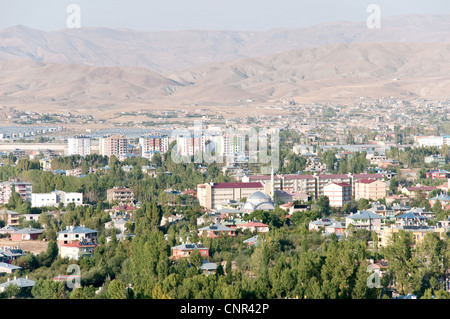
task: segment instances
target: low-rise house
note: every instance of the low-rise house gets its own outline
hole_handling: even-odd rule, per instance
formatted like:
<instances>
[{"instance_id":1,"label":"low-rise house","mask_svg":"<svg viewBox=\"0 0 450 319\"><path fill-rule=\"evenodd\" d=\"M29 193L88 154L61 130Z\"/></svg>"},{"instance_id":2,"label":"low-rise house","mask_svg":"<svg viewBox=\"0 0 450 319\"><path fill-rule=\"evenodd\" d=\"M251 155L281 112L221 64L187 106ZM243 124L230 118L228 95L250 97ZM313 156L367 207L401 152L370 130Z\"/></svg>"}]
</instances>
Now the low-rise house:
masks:
<instances>
[{"instance_id":1,"label":"low-rise house","mask_svg":"<svg viewBox=\"0 0 450 319\"><path fill-rule=\"evenodd\" d=\"M94 253L94 250L97 244L91 241L86 239L82 239L82 240L71 243L65 244L61 244L59 248L60 248L60 258L67 258L77 260L83 257L92 257Z\"/></svg>"},{"instance_id":2,"label":"low-rise house","mask_svg":"<svg viewBox=\"0 0 450 319\"><path fill-rule=\"evenodd\" d=\"M319 231L320 229L324 230L326 226L332 225L334 223L339 223L335 220L330 218L321 218L314 221L309 222L309 230Z\"/></svg>"},{"instance_id":3,"label":"low-rise house","mask_svg":"<svg viewBox=\"0 0 450 319\"><path fill-rule=\"evenodd\" d=\"M258 234L254 236L243 241L243 243L245 243L247 247L248 248L252 246L256 246L258 242L259 235Z\"/></svg>"},{"instance_id":4,"label":"low-rise house","mask_svg":"<svg viewBox=\"0 0 450 319\"><path fill-rule=\"evenodd\" d=\"M58 240L59 254L61 254L61 248L65 245L76 243L81 241L96 244L97 240L97 235L98 231L84 227L84 225L75 227L73 226L67 226L65 230L58 232ZM65 247L71 247L70 245Z\"/></svg>"},{"instance_id":5,"label":"low-rise house","mask_svg":"<svg viewBox=\"0 0 450 319\"><path fill-rule=\"evenodd\" d=\"M42 235L43 230L41 229L37 229L30 227L26 228L23 228L11 233L11 240L15 241L26 240L38 240L38 236Z\"/></svg>"},{"instance_id":6,"label":"low-rise house","mask_svg":"<svg viewBox=\"0 0 450 319\"><path fill-rule=\"evenodd\" d=\"M223 208L222 208L217 211L220 215L224 215L226 217L232 217L241 216L244 214L243 210L239 209Z\"/></svg>"},{"instance_id":7,"label":"low-rise house","mask_svg":"<svg viewBox=\"0 0 450 319\"><path fill-rule=\"evenodd\" d=\"M0 229L0 234L11 234L13 232L17 231L19 228L12 226L9 225L5 226L1 228Z\"/></svg>"},{"instance_id":8,"label":"low-rise house","mask_svg":"<svg viewBox=\"0 0 450 319\"><path fill-rule=\"evenodd\" d=\"M24 220L25 221L33 221L37 222L40 215L41 214L22 214L21 216Z\"/></svg>"},{"instance_id":9,"label":"low-rise house","mask_svg":"<svg viewBox=\"0 0 450 319\"><path fill-rule=\"evenodd\" d=\"M373 206L366 210L369 211L370 211L378 215L383 217L387 220L391 220L394 219L396 212L391 207L384 205L381 204L377 202L373 202L372 205Z\"/></svg>"},{"instance_id":10,"label":"low-rise house","mask_svg":"<svg viewBox=\"0 0 450 319\"><path fill-rule=\"evenodd\" d=\"M252 232L262 232L264 233L269 231L269 226L261 222L256 221L253 221L243 224L237 226L238 229L244 230L248 229Z\"/></svg>"},{"instance_id":11,"label":"low-rise house","mask_svg":"<svg viewBox=\"0 0 450 319\"><path fill-rule=\"evenodd\" d=\"M234 236L235 234L235 229L230 228L219 224L213 224L208 226L198 229L198 236L201 237L206 236L204 237L216 238L222 235Z\"/></svg>"},{"instance_id":12,"label":"low-rise house","mask_svg":"<svg viewBox=\"0 0 450 319\"><path fill-rule=\"evenodd\" d=\"M172 251L171 259L175 259L186 258L190 257L191 253L197 250L200 254L201 257L209 257L209 248L204 247L201 243L196 244L194 243L185 243L187 244L182 244L177 246L171 247Z\"/></svg>"},{"instance_id":13,"label":"low-rise house","mask_svg":"<svg viewBox=\"0 0 450 319\"><path fill-rule=\"evenodd\" d=\"M22 269L23 268L15 265L9 264L11 263L0 262L0 273L12 273L16 271L18 271Z\"/></svg>"},{"instance_id":14,"label":"low-rise house","mask_svg":"<svg viewBox=\"0 0 450 319\"><path fill-rule=\"evenodd\" d=\"M247 223L246 221L241 218L235 217L237 218L233 218L225 220L221 222L221 225L234 229L237 229L238 226L243 224Z\"/></svg>"},{"instance_id":15,"label":"low-rise house","mask_svg":"<svg viewBox=\"0 0 450 319\"><path fill-rule=\"evenodd\" d=\"M445 179L450 178L450 172L443 170L430 170L430 171L426 173L426 178L433 179Z\"/></svg>"},{"instance_id":16,"label":"low-rise house","mask_svg":"<svg viewBox=\"0 0 450 319\"><path fill-rule=\"evenodd\" d=\"M437 188L444 192L449 192L450 190L450 178L448 178L448 180L441 185L437 186Z\"/></svg>"},{"instance_id":17,"label":"low-rise house","mask_svg":"<svg viewBox=\"0 0 450 319\"><path fill-rule=\"evenodd\" d=\"M202 273L206 275L215 274L218 266L216 263L209 262L203 259L202 264L199 268L201 271L202 269Z\"/></svg>"},{"instance_id":18,"label":"low-rise house","mask_svg":"<svg viewBox=\"0 0 450 319\"><path fill-rule=\"evenodd\" d=\"M341 222L334 219L328 218L321 218L316 220L309 223L309 229L312 230L316 231L323 230L325 234L326 233L334 233L338 235L340 234L344 234L346 229L346 224L345 222Z\"/></svg>"},{"instance_id":19,"label":"low-rise house","mask_svg":"<svg viewBox=\"0 0 450 319\"><path fill-rule=\"evenodd\" d=\"M388 246L391 242L392 234L403 230L408 233L411 233L412 238L414 247L422 242L424 237L428 233L435 233L441 239L443 239L446 233L446 228L427 226L397 226L395 227L382 227L378 233L377 231L379 241L378 246L380 247L384 247Z\"/></svg>"},{"instance_id":20,"label":"low-rise house","mask_svg":"<svg viewBox=\"0 0 450 319\"><path fill-rule=\"evenodd\" d=\"M419 214L429 219L433 219L434 218L434 214L433 212L428 210L424 208L416 207L415 207L410 210L410 211L416 214Z\"/></svg>"},{"instance_id":21,"label":"low-rise house","mask_svg":"<svg viewBox=\"0 0 450 319\"><path fill-rule=\"evenodd\" d=\"M18 246L16 247L9 247L5 246L0 248L0 262L9 263L23 256L23 251Z\"/></svg>"},{"instance_id":22,"label":"low-rise house","mask_svg":"<svg viewBox=\"0 0 450 319\"><path fill-rule=\"evenodd\" d=\"M416 193L420 191L421 191L427 194L427 197L429 193L434 190L438 188L430 186L414 186L412 187L403 187L402 189L402 193L406 194L408 196L415 196Z\"/></svg>"},{"instance_id":23,"label":"low-rise house","mask_svg":"<svg viewBox=\"0 0 450 319\"><path fill-rule=\"evenodd\" d=\"M1 284L0 285L0 292L4 292L8 286L13 285L17 286L20 289L28 289L32 288L35 284L35 281L28 279L28 275L26 278L18 278L18 280L15 276L13 281L8 278L6 282Z\"/></svg>"},{"instance_id":24,"label":"low-rise house","mask_svg":"<svg viewBox=\"0 0 450 319\"><path fill-rule=\"evenodd\" d=\"M428 200L431 207L438 201L443 209L450 209L450 195L449 195L446 193L442 193Z\"/></svg>"},{"instance_id":25,"label":"low-rise house","mask_svg":"<svg viewBox=\"0 0 450 319\"><path fill-rule=\"evenodd\" d=\"M396 224L396 225L401 226L425 226L426 223L428 219L424 216L418 213L415 213L411 211L395 216Z\"/></svg>"},{"instance_id":26,"label":"low-rise house","mask_svg":"<svg viewBox=\"0 0 450 319\"><path fill-rule=\"evenodd\" d=\"M105 223L105 228L108 229L114 228L119 230L122 234L123 233L127 230L126 225L129 222L133 223L135 222L128 218L121 218L119 219Z\"/></svg>"},{"instance_id":27,"label":"low-rise house","mask_svg":"<svg viewBox=\"0 0 450 319\"><path fill-rule=\"evenodd\" d=\"M335 233L337 236L344 235L346 231L346 223L344 222L336 222L334 223L330 224L332 225L325 226L325 234Z\"/></svg>"},{"instance_id":28,"label":"low-rise house","mask_svg":"<svg viewBox=\"0 0 450 319\"><path fill-rule=\"evenodd\" d=\"M379 229L383 224L384 217L378 215L370 211L362 211L357 213L346 216L345 221L346 219L346 226L347 230L352 224L356 231L360 229L375 230Z\"/></svg>"},{"instance_id":29,"label":"low-rise house","mask_svg":"<svg viewBox=\"0 0 450 319\"><path fill-rule=\"evenodd\" d=\"M134 214L138 209L138 207L126 204L120 204L122 205L114 206L111 210L117 214L114 216L119 216L130 217L134 215ZM109 215L113 218L115 217L111 214Z\"/></svg>"},{"instance_id":30,"label":"low-rise house","mask_svg":"<svg viewBox=\"0 0 450 319\"><path fill-rule=\"evenodd\" d=\"M161 220L160 226L165 226L167 222L169 225L178 223L180 221L184 219L184 215L182 214L172 214L168 217L163 216Z\"/></svg>"}]
</instances>

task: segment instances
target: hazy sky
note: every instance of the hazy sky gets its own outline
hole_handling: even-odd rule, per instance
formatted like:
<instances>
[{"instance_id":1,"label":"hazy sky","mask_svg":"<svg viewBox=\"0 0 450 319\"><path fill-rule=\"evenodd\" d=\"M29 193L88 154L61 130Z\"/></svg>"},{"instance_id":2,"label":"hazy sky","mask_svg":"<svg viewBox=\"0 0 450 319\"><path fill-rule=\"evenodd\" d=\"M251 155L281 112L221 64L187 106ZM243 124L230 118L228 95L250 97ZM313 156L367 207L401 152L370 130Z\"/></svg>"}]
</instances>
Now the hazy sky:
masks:
<instances>
[{"instance_id":1,"label":"hazy sky","mask_svg":"<svg viewBox=\"0 0 450 319\"><path fill-rule=\"evenodd\" d=\"M369 4L378 4L381 9L381 17L409 14L450 14L450 0L308 0L148 0L0 0L0 29L19 24L38 29L48 31L66 28L66 21L70 13L65 12L69 4L77 4L80 8L81 27L100 27L123 28L146 31L176 30L189 29L236 30L261 31L276 28L288 28L309 26L321 23L340 21L365 21L370 14L365 11Z\"/></svg>"}]
</instances>

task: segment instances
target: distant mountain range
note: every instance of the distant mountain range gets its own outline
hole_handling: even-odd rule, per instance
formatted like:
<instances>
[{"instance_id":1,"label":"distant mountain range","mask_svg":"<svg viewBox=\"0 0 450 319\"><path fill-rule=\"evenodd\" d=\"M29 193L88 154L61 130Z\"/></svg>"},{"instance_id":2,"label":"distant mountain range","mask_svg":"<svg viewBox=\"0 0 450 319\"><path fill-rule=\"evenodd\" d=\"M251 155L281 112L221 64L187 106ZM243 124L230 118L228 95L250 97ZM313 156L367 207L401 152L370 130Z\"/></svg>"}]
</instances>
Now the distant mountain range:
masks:
<instances>
[{"instance_id":1,"label":"distant mountain range","mask_svg":"<svg viewBox=\"0 0 450 319\"><path fill-rule=\"evenodd\" d=\"M21 59L29 59L42 62L82 64L100 66L134 66L143 67L157 72L176 71L207 63L248 57L265 56L288 50L315 47L338 43L399 42L450 42L450 15L433 16L429 15L408 15L381 19L381 29L369 29L364 22L359 23L339 22L295 29L276 29L263 32L209 31L198 31L142 32L102 28L65 29L52 32L44 32L21 26L11 27L0 31L0 60Z\"/></svg>"},{"instance_id":2,"label":"distant mountain range","mask_svg":"<svg viewBox=\"0 0 450 319\"><path fill-rule=\"evenodd\" d=\"M339 101L361 96L381 97L385 96L448 99L450 90L450 15L442 16L406 16L382 19L382 29L368 29L364 23L337 23L298 29L283 29L261 32L195 31L163 32L139 32L127 30L95 29L70 29L52 32L44 32L20 26L0 30L0 104L22 108L76 110L114 111L185 105L191 103L202 105L224 105L250 99L258 103L276 103L283 99L302 101Z\"/></svg>"}]
</instances>

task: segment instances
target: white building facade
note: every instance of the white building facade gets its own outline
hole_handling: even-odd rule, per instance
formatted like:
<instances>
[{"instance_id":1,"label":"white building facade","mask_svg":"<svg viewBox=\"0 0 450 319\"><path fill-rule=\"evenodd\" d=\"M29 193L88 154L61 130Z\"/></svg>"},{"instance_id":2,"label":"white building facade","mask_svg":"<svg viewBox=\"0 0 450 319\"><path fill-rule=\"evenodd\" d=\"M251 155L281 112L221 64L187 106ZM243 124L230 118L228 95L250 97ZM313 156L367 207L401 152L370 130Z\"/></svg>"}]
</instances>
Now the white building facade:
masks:
<instances>
[{"instance_id":1,"label":"white building facade","mask_svg":"<svg viewBox=\"0 0 450 319\"><path fill-rule=\"evenodd\" d=\"M68 154L69 156L76 155L84 156L92 154L91 153L91 141L90 137L82 135L77 135L70 138L68 138Z\"/></svg>"}]
</instances>

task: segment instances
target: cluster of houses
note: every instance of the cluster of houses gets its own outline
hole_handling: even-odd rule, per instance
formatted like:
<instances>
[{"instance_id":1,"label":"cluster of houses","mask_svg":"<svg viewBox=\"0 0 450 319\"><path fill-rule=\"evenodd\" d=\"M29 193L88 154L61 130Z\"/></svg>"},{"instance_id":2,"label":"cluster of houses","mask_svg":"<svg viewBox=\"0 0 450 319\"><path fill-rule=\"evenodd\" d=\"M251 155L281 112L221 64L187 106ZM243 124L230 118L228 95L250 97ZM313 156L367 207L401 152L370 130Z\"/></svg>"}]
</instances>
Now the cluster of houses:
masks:
<instances>
[{"instance_id":1,"label":"cluster of houses","mask_svg":"<svg viewBox=\"0 0 450 319\"><path fill-rule=\"evenodd\" d=\"M347 215L339 220L331 218L321 218L309 223L309 230L322 231L324 235L336 234L337 238L342 238L348 235L351 229L355 231L363 229L376 232L378 238L378 242L372 244L377 247L385 247L389 245L392 234L403 230L412 234L413 241L414 245L420 244L427 233L436 233L441 240L449 228L450 220L440 221L436 220L433 212L425 209L416 207L412 208L401 204L396 204L392 206L383 205L374 201L369 209L352 214Z\"/></svg>"}]
</instances>

